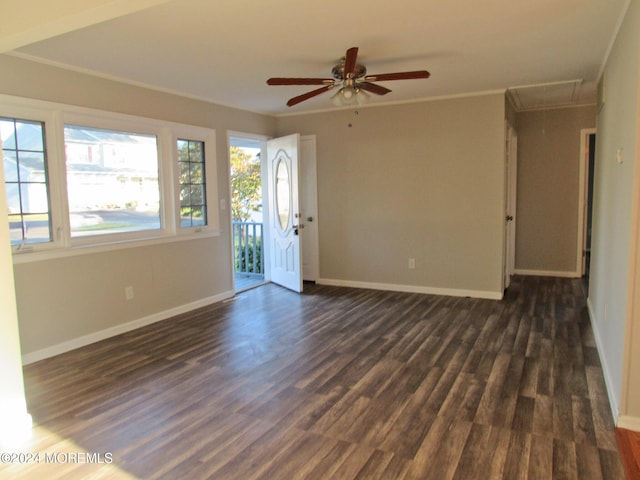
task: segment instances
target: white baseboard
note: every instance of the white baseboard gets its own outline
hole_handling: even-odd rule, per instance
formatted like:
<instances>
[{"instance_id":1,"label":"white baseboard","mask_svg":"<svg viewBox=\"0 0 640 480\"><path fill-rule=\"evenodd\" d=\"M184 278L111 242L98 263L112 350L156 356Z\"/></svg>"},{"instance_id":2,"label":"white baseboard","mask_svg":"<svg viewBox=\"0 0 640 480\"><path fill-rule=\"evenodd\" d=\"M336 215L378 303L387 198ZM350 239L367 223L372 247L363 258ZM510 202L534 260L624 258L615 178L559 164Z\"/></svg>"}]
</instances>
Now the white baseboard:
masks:
<instances>
[{"instance_id":1,"label":"white baseboard","mask_svg":"<svg viewBox=\"0 0 640 480\"><path fill-rule=\"evenodd\" d=\"M389 284L383 283L354 281L333 279L320 278L316 283L323 285L347 287L368 289L399 292L428 294L445 296L468 297L501 300L503 297L503 292L469 290L407 285Z\"/></svg>"},{"instance_id":2,"label":"white baseboard","mask_svg":"<svg viewBox=\"0 0 640 480\"><path fill-rule=\"evenodd\" d=\"M634 417L622 415L618 417L616 425L619 428L623 428L629 430L635 431L636 432L640 432L640 417Z\"/></svg>"},{"instance_id":3,"label":"white baseboard","mask_svg":"<svg viewBox=\"0 0 640 480\"><path fill-rule=\"evenodd\" d=\"M608 364L603 354L604 350L603 344L596 326L595 317L591 301L588 297L587 302L587 307L590 321L595 339L600 362L602 367L604 378L613 420L617 423L619 420L619 403L612 381Z\"/></svg>"},{"instance_id":4,"label":"white baseboard","mask_svg":"<svg viewBox=\"0 0 640 480\"><path fill-rule=\"evenodd\" d=\"M160 312L135 320L106 329L102 330L67 341L39 350L21 355L23 364L25 365L94 343L160 321L233 297L234 291L228 291L220 294L203 299L184 305Z\"/></svg>"},{"instance_id":5,"label":"white baseboard","mask_svg":"<svg viewBox=\"0 0 640 480\"><path fill-rule=\"evenodd\" d=\"M560 277L561 278L579 278L582 276L578 272L562 271L535 270L525 269L517 269L513 272L517 275L532 276Z\"/></svg>"}]
</instances>

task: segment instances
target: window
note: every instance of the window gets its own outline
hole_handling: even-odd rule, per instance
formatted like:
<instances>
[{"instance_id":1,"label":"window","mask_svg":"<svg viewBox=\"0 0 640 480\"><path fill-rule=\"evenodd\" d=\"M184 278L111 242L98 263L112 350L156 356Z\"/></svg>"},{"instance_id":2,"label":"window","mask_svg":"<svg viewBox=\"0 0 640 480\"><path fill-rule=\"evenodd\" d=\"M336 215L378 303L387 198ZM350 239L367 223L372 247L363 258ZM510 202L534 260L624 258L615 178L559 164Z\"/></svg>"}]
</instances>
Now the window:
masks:
<instances>
[{"instance_id":1,"label":"window","mask_svg":"<svg viewBox=\"0 0 640 480\"><path fill-rule=\"evenodd\" d=\"M15 264L64 256L183 240L219 234L215 153L215 131L207 128L9 96L0 94L0 129L11 241Z\"/></svg>"},{"instance_id":2,"label":"window","mask_svg":"<svg viewBox=\"0 0 640 480\"><path fill-rule=\"evenodd\" d=\"M206 192L205 157L205 143L202 141L178 139L177 143L179 168L180 206L180 227L185 228L203 226L207 224L206 215Z\"/></svg>"},{"instance_id":3,"label":"window","mask_svg":"<svg viewBox=\"0 0 640 480\"><path fill-rule=\"evenodd\" d=\"M19 245L52 242L51 216L50 209L44 123L13 118L0 118L0 134L2 142L4 173L9 218L11 245Z\"/></svg>"},{"instance_id":4,"label":"window","mask_svg":"<svg viewBox=\"0 0 640 480\"><path fill-rule=\"evenodd\" d=\"M67 190L71 238L92 235L100 235L160 229L160 189L157 138L153 135L109 130L73 125L64 125Z\"/></svg>"}]
</instances>

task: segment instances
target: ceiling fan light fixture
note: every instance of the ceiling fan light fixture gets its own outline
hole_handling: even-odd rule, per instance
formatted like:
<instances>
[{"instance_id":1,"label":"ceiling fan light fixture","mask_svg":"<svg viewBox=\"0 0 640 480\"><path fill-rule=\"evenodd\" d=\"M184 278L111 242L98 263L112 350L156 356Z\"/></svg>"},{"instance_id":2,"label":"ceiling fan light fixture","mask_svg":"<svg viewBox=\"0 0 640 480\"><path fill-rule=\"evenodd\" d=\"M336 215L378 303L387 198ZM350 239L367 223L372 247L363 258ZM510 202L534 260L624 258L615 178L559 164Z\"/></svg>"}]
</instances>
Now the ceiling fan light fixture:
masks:
<instances>
[{"instance_id":1,"label":"ceiling fan light fixture","mask_svg":"<svg viewBox=\"0 0 640 480\"><path fill-rule=\"evenodd\" d=\"M340 93L340 90L334 94L330 99L330 100L334 105L338 106L342 106L342 101Z\"/></svg>"},{"instance_id":2,"label":"ceiling fan light fixture","mask_svg":"<svg viewBox=\"0 0 640 480\"><path fill-rule=\"evenodd\" d=\"M358 104L358 105L362 105L368 103L370 99L370 95L362 89L358 88L356 91L356 100Z\"/></svg>"},{"instance_id":3,"label":"ceiling fan light fixture","mask_svg":"<svg viewBox=\"0 0 640 480\"><path fill-rule=\"evenodd\" d=\"M363 89L352 86L343 86L330 99L333 104L337 106L353 105L356 104L361 105L367 102L370 97Z\"/></svg>"}]
</instances>

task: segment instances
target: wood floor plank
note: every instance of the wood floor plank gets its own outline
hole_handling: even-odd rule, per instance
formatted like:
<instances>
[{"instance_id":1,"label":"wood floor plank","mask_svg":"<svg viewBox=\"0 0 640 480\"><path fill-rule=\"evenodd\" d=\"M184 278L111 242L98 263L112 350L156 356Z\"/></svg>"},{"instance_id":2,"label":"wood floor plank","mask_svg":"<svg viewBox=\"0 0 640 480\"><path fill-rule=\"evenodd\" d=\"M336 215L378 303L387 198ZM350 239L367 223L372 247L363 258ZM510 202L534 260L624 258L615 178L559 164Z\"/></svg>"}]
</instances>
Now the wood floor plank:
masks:
<instances>
[{"instance_id":1,"label":"wood floor plank","mask_svg":"<svg viewBox=\"0 0 640 480\"><path fill-rule=\"evenodd\" d=\"M502 301L309 285L301 295L269 284L227 300L30 365L24 369L28 408L35 422L34 435L25 448L34 452L112 452L113 465L0 465L0 478L89 478L290 479L352 480L357 479L568 479L605 480L623 478L605 382L579 279L515 276Z\"/></svg>"},{"instance_id":2,"label":"wood floor plank","mask_svg":"<svg viewBox=\"0 0 640 480\"><path fill-rule=\"evenodd\" d=\"M455 471L455 467L461 454L471 428L471 422L460 422L442 417L436 417L415 456L411 469L408 473L407 479L424 479L431 478L438 479L451 478ZM447 476L448 470L452 471Z\"/></svg>"},{"instance_id":3,"label":"wood floor plank","mask_svg":"<svg viewBox=\"0 0 640 480\"><path fill-rule=\"evenodd\" d=\"M598 449L595 445L576 444L576 456L577 478L581 479L586 478L596 480L606 480L602 476L602 471Z\"/></svg>"},{"instance_id":4,"label":"wood floor plank","mask_svg":"<svg viewBox=\"0 0 640 480\"><path fill-rule=\"evenodd\" d=\"M488 468L487 443L489 439L492 427L473 423L468 434L466 443L463 449L455 471L453 477L456 480L463 480L481 477Z\"/></svg>"},{"instance_id":5,"label":"wood floor plank","mask_svg":"<svg viewBox=\"0 0 640 480\"><path fill-rule=\"evenodd\" d=\"M554 439L553 444L553 478L572 480L578 480L578 475L575 444L569 441L560 439Z\"/></svg>"},{"instance_id":6,"label":"wood floor plank","mask_svg":"<svg viewBox=\"0 0 640 480\"><path fill-rule=\"evenodd\" d=\"M510 437L510 441L507 453L503 474L503 478L516 480L520 479L525 480L528 478L528 470L531 448L531 435L522 431L513 430Z\"/></svg>"},{"instance_id":7,"label":"wood floor plank","mask_svg":"<svg viewBox=\"0 0 640 480\"><path fill-rule=\"evenodd\" d=\"M534 479L553 479L553 443L549 438L536 435L532 435L531 440L531 445L528 472L528 477Z\"/></svg>"}]
</instances>

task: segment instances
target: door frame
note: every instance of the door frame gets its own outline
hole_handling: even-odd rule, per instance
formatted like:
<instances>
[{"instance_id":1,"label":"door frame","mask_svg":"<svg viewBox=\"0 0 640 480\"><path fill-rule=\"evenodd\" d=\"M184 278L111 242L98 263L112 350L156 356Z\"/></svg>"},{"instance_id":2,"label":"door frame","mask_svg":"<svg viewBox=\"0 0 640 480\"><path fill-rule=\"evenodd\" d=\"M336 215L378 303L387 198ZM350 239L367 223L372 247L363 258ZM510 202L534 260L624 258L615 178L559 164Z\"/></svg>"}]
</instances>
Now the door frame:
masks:
<instances>
[{"instance_id":1,"label":"door frame","mask_svg":"<svg viewBox=\"0 0 640 480\"><path fill-rule=\"evenodd\" d=\"M304 280L316 280L320 278L319 265L319 224L318 220L316 135L300 135L299 167L302 178L308 179L309 183L313 183L314 190L313 194L316 199L316 209L314 217L315 227L311 241L315 243L315 251L311 255L311 259L315 264L314 268L317 273L317 279L308 278ZM231 201L231 180L229 176L230 166L229 152L232 145L232 138L259 142L261 150L261 170L263 201L264 208L268 199L268 191L269 185L267 175L267 141L274 137L237 131L227 130L227 144L226 149L228 186L227 187L229 202ZM263 239L264 261L264 283L271 283L270 244L271 239L269 209L263 208ZM233 220L229 213L229 244L231 253L229 262L231 271L232 290L236 291L234 271L233 236L231 235ZM230 204L222 207L225 202L220 201L221 209L231 208ZM301 180L301 188L307 187L306 182ZM308 250L307 242L304 242L302 248ZM303 279L305 274L303 268Z\"/></svg>"},{"instance_id":2,"label":"door frame","mask_svg":"<svg viewBox=\"0 0 640 480\"><path fill-rule=\"evenodd\" d=\"M578 216L576 264L576 277L582 277L585 272L585 261L587 233L586 229L588 224L587 219L588 209L587 209L589 190L589 136L597 133L595 128L580 129L580 148L579 171Z\"/></svg>"},{"instance_id":3,"label":"door frame","mask_svg":"<svg viewBox=\"0 0 640 480\"><path fill-rule=\"evenodd\" d=\"M517 205L517 132L514 126L505 121L505 184L504 233L504 252L503 289L509 288L511 277L515 272ZM511 216L511 220L507 219Z\"/></svg>"},{"instance_id":4,"label":"door frame","mask_svg":"<svg viewBox=\"0 0 640 480\"><path fill-rule=\"evenodd\" d=\"M302 230L301 238L303 253L303 263L302 270L303 280L315 282L320 278L319 269L319 235L318 212L317 177L316 135L300 135L299 165L300 173L301 204L302 222L306 227ZM305 270L304 263L305 258L309 260L310 267ZM310 223L307 217L313 217ZM309 203L313 204L310 212Z\"/></svg>"}]
</instances>

